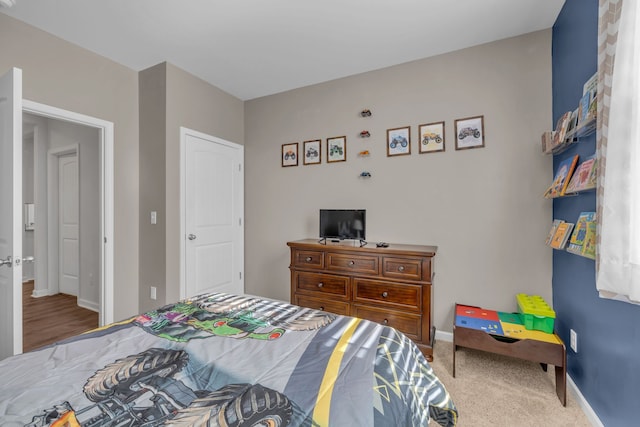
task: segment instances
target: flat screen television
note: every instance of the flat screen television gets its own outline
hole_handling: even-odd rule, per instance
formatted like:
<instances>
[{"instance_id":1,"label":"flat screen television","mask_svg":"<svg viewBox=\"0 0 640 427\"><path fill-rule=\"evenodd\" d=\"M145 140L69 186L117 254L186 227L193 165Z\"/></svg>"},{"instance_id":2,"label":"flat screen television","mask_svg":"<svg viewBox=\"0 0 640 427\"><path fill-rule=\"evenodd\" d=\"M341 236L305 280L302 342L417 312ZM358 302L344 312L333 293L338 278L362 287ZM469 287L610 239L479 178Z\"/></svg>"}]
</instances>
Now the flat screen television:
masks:
<instances>
[{"instance_id":1,"label":"flat screen television","mask_svg":"<svg viewBox=\"0 0 640 427\"><path fill-rule=\"evenodd\" d=\"M321 239L350 239L363 241L366 240L366 210L342 209L321 209L319 213L319 233Z\"/></svg>"}]
</instances>

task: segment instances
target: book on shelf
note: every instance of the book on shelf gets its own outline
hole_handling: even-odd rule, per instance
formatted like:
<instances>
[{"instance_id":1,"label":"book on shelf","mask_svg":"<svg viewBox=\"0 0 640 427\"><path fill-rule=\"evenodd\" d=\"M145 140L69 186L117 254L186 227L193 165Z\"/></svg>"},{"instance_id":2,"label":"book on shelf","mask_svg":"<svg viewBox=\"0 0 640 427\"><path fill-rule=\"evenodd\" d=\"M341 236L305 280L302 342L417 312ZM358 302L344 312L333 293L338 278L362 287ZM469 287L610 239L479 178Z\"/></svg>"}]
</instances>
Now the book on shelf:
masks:
<instances>
[{"instance_id":1,"label":"book on shelf","mask_svg":"<svg viewBox=\"0 0 640 427\"><path fill-rule=\"evenodd\" d=\"M565 192L576 166L579 156L578 154L563 160L558 166L551 185L544 194L544 198L553 198L563 196Z\"/></svg>"},{"instance_id":2,"label":"book on shelf","mask_svg":"<svg viewBox=\"0 0 640 427\"><path fill-rule=\"evenodd\" d=\"M542 144L542 150L544 154L551 154L553 151L554 138L555 132L553 131L547 131L542 134L541 138Z\"/></svg>"},{"instance_id":3,"label":"book on shelf","mask_svg":"<svg viewBox=\"0 0 640 427\"><path fill-rule=\"evenodd\" d=\"M554 219L554 220L548 234L546 239L545 242L546 245L550 245L552 240L559 225L565 221L558 219Z\"/></svg>"},{"instance_id":4,"label":"book on shelf","mask_svg":"<svg viewBox=\"0 0 640 427\"><path fill-rule=\"evenodd\" d=\"M566 135L573 112L569 111L561 115L556 124L553 137L553 149L555 150L562 146L565 143Z\"/></svg>"},{"instance_id":5,"label":"book on shelf","mask_svg":"<svg viewBox=\"0 0 640 427\"><path fill-rule=\"evenodd\" d=\"M598 187L597 186L598 165L598 160L597 157L590 172L590 175L587 182L587 189L594 188Z\"/></svg>"},{"instance_id":6,"label":"book on shelf","mask_svg":"<svg viewBox=\"0 0 640 427\"><path fill-rule=\"evenodd\" d=\"M597 225L595 221L587 222L587 227L585 237L585 241L583 246L582 255L588 258L595 259L596 257L596 231Z\"/></svg>"},{"instance_id":7,"label":"book on shelf","mask_svg":"<svg viewBox=\"0 0 640 427\"><path fill-rule=\"evenodd\" d=\"M574 225L573 223L563 222L558 225L558 226L552 239L550 246L556 249L562 249L565 247L571 233L573 229Z\"/></svg>"},{"instance_id":8,"label":"book on shelf","mask_svg":"<svg viewBox=\"0 0 640 427\"><path fill-rule=\"evenodd\" d=\"M582 254L584 248L587 229L587 225L590 221L595 223L595 212L581 212L576 222L572 233L567 246L567 251L577 254Z\"/></svg>"},{"instance_id":9,"label":"book on shelf","mask_svg":"<svg viewBox=\"0 0 640 427\"><path fill-rule=\"evenodd\" d=\"M594 154L577 165L566 189L566 193L573 193L590 189L595 188L595 182L590 182L590 177L596 176L596 171L593 170L598 166Z\"/></svg>"}]
</instances>

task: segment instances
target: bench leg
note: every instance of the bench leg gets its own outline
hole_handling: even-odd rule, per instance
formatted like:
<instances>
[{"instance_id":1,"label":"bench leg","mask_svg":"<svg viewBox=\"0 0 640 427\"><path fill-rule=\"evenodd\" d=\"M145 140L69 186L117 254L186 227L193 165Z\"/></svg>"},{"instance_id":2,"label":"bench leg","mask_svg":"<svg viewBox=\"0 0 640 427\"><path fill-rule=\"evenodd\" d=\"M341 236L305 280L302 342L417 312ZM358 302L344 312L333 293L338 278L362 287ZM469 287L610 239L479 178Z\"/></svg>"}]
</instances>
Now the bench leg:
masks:
<instances>
[{"instance_id":1,"label":"bench leg","mask_svg":"<svg viewBox=\"0 0 640 427\"><path fill-rule=\"evenodd\" d=\"M556 392L563 406L566 406L566 366L559 367L557 366L555 367L556 387Z\"/></svg>"}]
</instances>

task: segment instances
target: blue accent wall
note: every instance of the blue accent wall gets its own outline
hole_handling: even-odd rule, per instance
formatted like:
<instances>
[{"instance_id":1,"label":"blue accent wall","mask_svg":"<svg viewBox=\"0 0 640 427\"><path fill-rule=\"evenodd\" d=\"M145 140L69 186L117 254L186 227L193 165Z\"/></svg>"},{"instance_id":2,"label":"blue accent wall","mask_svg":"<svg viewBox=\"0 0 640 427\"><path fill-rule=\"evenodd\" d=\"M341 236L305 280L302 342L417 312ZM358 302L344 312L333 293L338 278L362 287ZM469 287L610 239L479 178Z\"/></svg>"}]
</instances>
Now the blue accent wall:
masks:
<instances>
[{"instance_id":1,"label":"blue accent wall","mask_svg":"<svg viewBox=\"0 0 640 427\"><path fill-rule=\"evenodd\" d=\"M556 329L567 347L568 373L605 426L635 426L640 424L640 306L599 298L595 281L595 261L563 251L553 250L553 305L556 312ZM583 85L597 70L598 6L598 0L567 0L553 28L552 56L553 70L553 122L549 127L554 127L557 120L564 112L575 110L582 95ZM580 211L596 211L596 194L592 191L573 197L553 199L553 217L575 223ZM594 154L596 148L595 133L582 139L569 150L554 156L554 171L560 161L578 153L582 158ZM577 332L577 353L570 349L570 328Z\"/></svg>"}]
</instances>

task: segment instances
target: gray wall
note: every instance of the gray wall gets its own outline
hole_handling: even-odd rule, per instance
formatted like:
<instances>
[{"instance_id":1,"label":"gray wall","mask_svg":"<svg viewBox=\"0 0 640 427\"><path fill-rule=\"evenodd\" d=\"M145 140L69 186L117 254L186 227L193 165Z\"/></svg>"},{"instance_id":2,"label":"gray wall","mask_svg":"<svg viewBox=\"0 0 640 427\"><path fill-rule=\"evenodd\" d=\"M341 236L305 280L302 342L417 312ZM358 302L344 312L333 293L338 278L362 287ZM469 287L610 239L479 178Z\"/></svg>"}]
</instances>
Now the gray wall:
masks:
<instances>
[{"instance_id":1,"label":"gray wall","mask_svg":"<svg viewBox=\"0 0 640 427\"><path fill-rule=\"evenodd\" d=\"M244 144L244 103L239 99L168 63L163 63L140 72L140 137L141 154L140 159L141 183L140 236L141 253L139 301L141 311L153 308L166 302L176 301L179 297L180 269L180 127L185 127L240 144ZM150 225L150 213L154 209L158 214L157 225ZM157 300L153 301L149 298L151 286L157 286Z\"/></svg>"},{"instance_id":2,"label":"gray wall","mask_svg":"<svg viewBox=\"0 0 640 427\"><path fill-rule=\"evenodd\" d=\"M115 134L114 160L116 172L114 179L115 207L114 254L115 320L138 313L138 205L138 91L137 72L60 39L0 13L0 74L14 66L23 69L23 95L26 99L113 122Z\"/></svg>"},{"instance_id":3,"label":"gray wall","mask_svg":"<svg viewBox=\"0 0 640 427\"><path fill-rule=\"evenodd\" d=\"M434 288L434 324L439 330L452 331L454 302L482 305L502 310L516 310L515 293L539 294L551 302L551 253L544 243L551 216L551 203L541 198L552 173L551 159L540 154L540 134L551 125L551 30L547 30L245 102L246 212L246 292L284 300L289 300L289 254L286 241L318 236L318 209L323 208L367 208L367 240L437 245ZM280 144L322 138L323 164L281 168ZM484 114L486 148L455 151L454 119ZM446 152L418 155L417 125L445 120ZM411 156L386 157L386 129L411 125L412 152ZM347 135L347 162L326 164L326 137ZM371 109L373 116L363 119L358 113L364 108ZM371 152L370 158L358 158L357 153L365 148ZM360 130L370 130L371 138L358 138ZM363 169L371 172L372 179L358 178Z\"/></svg>"}]
</instances>

